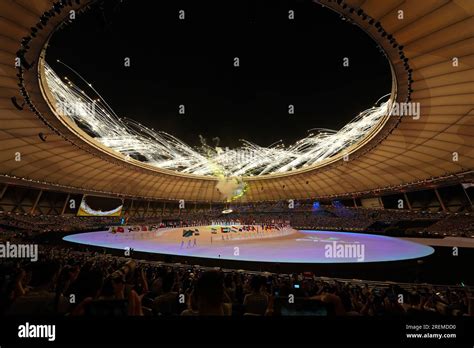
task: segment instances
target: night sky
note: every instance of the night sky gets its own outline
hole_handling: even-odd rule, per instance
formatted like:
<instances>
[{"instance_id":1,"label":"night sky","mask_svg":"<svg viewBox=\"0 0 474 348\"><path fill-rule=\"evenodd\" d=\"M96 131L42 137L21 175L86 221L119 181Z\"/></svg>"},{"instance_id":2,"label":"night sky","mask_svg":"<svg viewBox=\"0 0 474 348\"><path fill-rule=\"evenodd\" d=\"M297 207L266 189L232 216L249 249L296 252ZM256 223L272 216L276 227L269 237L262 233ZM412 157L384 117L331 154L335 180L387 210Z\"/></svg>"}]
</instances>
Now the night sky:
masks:
<instances>
[{"instance_id":1,"label":"night sky","mask_svg":"<svg viewBox=\"0 0 474 348\"><path fill-rule=\"evenodd\" d=\"M75 69L97 89L119 116L132 118L152 128L170 133L192 145L199 145L199 135L205 136L212 145L212 138L220 137L220 146L236 147L242 137L265 147L282 138L286 145L307 135L307 129L317 128L339 129L361 111L372 106L379 97L391 91L391 80L389 64L373 40L358 27L343 20L335 13L314 3L303 1L241 1L229 2L191 1L107 0L102 8L97 7L85 14L77 17L74 24L58 32L52 37L47 53L47 61L62 76L67 76L76 82L80 80L57 63L55 59L60 59ZM186 18L183 22L177 18L179 9L184 9ZM295 105L295 115L288 115L288 104ZM288 20L289 9L295 10L295 21ZM186 110L185 115L180 115L177 108L184 103ZM350 57L350 67L343 67L343 57ZM240 68L233 67L234 57L240 57ZM124 67L124 57L130 57L131 67Z\"/></svg>"}]
</instances>

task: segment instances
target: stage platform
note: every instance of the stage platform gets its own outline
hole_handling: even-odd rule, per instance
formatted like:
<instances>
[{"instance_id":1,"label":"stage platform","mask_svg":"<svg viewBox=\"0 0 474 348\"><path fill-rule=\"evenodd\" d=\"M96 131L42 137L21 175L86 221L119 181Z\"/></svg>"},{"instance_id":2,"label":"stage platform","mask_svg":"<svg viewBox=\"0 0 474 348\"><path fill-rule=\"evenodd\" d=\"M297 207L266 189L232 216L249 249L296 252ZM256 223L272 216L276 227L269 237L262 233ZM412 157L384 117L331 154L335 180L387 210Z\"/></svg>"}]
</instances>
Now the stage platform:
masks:
<instances>
[{"instance_id":1,"label":"stage platform","mask_svg":"<svg viewBox=\"0 0 474 348\"><path fill-rule=\"evenodd\" d=\"M183 237L183 228L158 230L153 232L139 232L117 233L113 234L107 231L82 233L65 236L64 240L69 242L114 249L124 249L131 248L135 251L155 254L240 261L283 263L325 264L338 263L366 263L407 260L421 258L431 255L435 251L432 247L403 239L377 235L346 232L304 230L298 231L291 229L284 232L278 231L261 233L237 232L221 233L213 234L210 225L185 229L199 229L199 235L186 238Z\"/></svg>"}]
</instances>

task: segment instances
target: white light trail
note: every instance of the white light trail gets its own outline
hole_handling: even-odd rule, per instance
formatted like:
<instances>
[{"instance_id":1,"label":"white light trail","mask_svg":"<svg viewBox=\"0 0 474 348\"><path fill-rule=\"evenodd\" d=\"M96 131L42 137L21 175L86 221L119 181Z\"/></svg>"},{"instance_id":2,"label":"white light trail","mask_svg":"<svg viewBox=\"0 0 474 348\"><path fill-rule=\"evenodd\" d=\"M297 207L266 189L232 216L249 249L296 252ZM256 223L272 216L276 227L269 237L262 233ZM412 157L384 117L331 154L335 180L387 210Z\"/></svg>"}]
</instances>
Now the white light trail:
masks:
<instances>
[{"instance_id":1,"label":"white light trail","mask_svg":"<svg viewBox=\"0 0 474 348\"><path fill-rule=\"evenodd\" d=\"M385 102L362 112L350 122L338 131L323 129L312 129L309 135L290 146L286 147L279 142L268 147L263 147L242 139L242 146L234 149L226 149L205 145L193 148L175 137L162 131L156 131L127 118L120 118L90 85L92 89L100 98L94 100L68 79L63 80L45 63L45 73L47 82L52 93L56 100L56 111L72 120L100 143L126 156L157 167L184 173L207 176L226 177L256 176L277 173L282 173L301 168L308 167L338 154L362 139L389 111L389 102Z\"/></svg>"}]
</instances>

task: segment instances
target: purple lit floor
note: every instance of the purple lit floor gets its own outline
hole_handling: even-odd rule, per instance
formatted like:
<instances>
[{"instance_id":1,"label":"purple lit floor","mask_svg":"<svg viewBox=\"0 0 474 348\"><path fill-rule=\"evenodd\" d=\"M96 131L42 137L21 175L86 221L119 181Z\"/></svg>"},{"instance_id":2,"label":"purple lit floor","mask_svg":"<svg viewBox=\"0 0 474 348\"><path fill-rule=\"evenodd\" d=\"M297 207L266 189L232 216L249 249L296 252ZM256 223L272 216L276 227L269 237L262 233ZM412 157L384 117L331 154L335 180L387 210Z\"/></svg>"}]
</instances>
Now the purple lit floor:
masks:
<instances>
[{"instance_id":1,"label":"purple lit floor","mask_svg":"<svg viewBox=\"0 0 474 348\"><path fill-rule=\"evenodd\" d=\"M188 246L188 240L194 241L194 237L185 239L182 247L182 230L178 229L161 232L149 239L132 239L126 234L113 234L106 232L93 232L68 235L62 239L69 242L115 249L132 248L136 251L161 254L166 254L206 258L266 262L291 263L341 263L394 261L425 257L433 253L434 249L428 246L397 238L374 235L344 232L316 231L300 231L287 236L261 239L221 241L222 234L212 235L207 227L200 228L201 235L196 238L197 246ZM334 243L338 245L364 245L363 261L352 257L331 257L326 254L326 245ZM211 245L211 236L213 240Z\"/></svg>"}]
</instances>

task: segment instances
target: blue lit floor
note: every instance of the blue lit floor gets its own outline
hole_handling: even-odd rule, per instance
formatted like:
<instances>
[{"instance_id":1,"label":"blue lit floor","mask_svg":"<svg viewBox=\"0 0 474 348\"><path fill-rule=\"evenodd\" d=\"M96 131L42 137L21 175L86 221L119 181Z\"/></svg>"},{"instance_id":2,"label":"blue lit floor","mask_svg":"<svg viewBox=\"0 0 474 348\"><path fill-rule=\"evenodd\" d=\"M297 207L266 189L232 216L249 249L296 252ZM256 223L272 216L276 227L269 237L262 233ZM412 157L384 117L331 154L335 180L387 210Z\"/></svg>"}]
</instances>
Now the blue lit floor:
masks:
<instances>
[{"instance_id":1,"label":"blue lit floor","mask_svg":"<svg viewBox=\"0 0 474 348\"><path fill-rule=\"evenodd\" d=\"M192 246L194 238L182 239L182 229L170 230L163 232L151 239L132 239L124 234L111 234L107 232L94 232L69 235L63 238L65 241L114 249L132 248L136 251L161 254L166 254L206 258L261 262L296 263L343 263L397 261L424 257L434 253L434 249L425 245L397 238L375 235L344 232L318 231L301 231L287 236L261 239L241 240L230 240L222 241L222 234L211 235L209 227L202 227L200 235L196 237L196 246Z\"/></svg>"}]
</instances>

